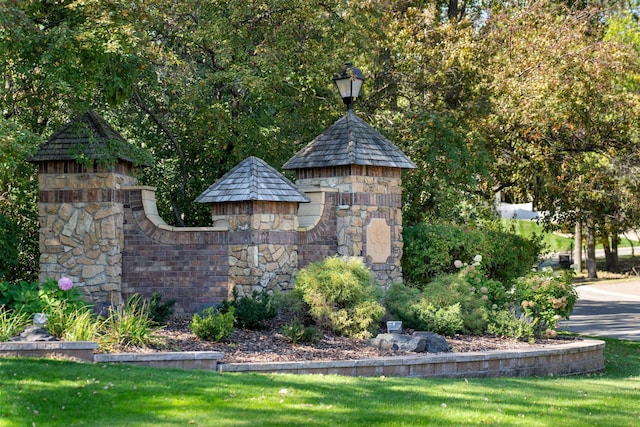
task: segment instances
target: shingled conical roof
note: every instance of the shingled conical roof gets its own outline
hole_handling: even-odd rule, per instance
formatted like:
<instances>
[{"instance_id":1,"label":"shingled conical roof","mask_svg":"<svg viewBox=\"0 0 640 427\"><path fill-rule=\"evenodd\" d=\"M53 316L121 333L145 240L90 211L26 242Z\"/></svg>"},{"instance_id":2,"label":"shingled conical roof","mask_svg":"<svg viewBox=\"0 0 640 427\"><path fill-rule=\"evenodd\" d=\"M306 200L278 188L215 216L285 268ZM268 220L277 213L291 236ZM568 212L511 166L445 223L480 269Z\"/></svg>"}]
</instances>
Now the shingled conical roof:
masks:
<instances>
[{"instance_id":1,"label":"shingled conical roof","mask_svg":"<svg viewBox=\"0 0 640 427\"><path fill-rule=\"evenodd\" d=\"M317 137L301 150L284 165L283 169L300 169L352 165L365 165L409 169L416 168L415 164L395 145L351 111L350 111L322 134Z\"/></svg>"},{"instance_id":2,"label":"shingled conical roof","mask_svg":"<svg viewBox=\"0 0 640 427\"><path fill-rule=\"evenodd\" d=\"M133 163L138 163L133 157L134 148L100 116L91 109L85 113L77 116L51 136L47 141L42 144L37 152L27 160L31 162L37 162L67 160L76 160L83 158L94 160L101 160L110 156Z\"/></svg>"},{"instance_id":3,"label":"shingled conical roof","mask_svg":"<svg viewBox=\"0 0 640 427\"><path fill-rule=\"evenodd\" d=\"M310 202L310 199L279 172L257 157L251 156L243 161L228 172L199 196L195 201L201 203L213 203L247 201L303 202Z\"/></svg>"}]
</instances>

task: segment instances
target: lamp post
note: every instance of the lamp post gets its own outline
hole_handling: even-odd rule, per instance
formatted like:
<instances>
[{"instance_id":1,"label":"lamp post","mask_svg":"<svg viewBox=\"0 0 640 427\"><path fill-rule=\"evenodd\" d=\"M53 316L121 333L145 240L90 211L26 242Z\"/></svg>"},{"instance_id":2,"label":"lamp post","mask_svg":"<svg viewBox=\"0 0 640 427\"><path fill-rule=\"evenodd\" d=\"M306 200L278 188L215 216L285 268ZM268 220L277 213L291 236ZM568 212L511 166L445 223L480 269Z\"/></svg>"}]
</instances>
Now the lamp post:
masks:
<instances>
[{"instance_id":1,"label":"lamp post","mask_svg":"<svg viewBox=\"0 0 640 427\"><path fill-rule=\"evenodd\" d=\"M358 97L364 81L365 79L361 71L350 63L346 63L344 67L341 75L337 76L333 79L339 91L344 103L346 104L348 111L353 111L353 101Z\"/></svg>"}]
</instances>

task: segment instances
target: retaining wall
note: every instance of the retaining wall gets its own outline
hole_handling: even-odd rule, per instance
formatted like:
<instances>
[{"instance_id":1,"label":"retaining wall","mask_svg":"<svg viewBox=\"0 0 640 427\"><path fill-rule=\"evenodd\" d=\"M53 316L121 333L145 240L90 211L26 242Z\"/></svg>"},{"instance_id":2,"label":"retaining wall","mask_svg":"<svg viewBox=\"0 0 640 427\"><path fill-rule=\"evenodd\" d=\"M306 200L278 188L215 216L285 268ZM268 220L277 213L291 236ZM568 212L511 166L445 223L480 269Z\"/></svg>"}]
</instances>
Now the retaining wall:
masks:
<instances>
[{"instance_id":1,"label":"retaining wall","mask_svg":"<svg viewBox=\"0 0 640 427\"><path fill-rule=\"evenodd\" d=\"M214 370L219 372L254 373L332 374L348 376L370 376L448 378L507 377L545 376L554 375L563 376L593 373L604 369L605 363L603 352L605 344L602 340L584 339L549 346L520 349L462 353L447 353L362 359L356 360L266 363L220 363L224 355L219 352L192 352L95 354L88 358L85 347L83 355L67 353L61 347L88 344L68 342L16 343L0 343L0 356L49 357L69 357L99 363L119 363L166 368ZM43 351L36 351L39 346Z\"/></svg>"}]
</instances>

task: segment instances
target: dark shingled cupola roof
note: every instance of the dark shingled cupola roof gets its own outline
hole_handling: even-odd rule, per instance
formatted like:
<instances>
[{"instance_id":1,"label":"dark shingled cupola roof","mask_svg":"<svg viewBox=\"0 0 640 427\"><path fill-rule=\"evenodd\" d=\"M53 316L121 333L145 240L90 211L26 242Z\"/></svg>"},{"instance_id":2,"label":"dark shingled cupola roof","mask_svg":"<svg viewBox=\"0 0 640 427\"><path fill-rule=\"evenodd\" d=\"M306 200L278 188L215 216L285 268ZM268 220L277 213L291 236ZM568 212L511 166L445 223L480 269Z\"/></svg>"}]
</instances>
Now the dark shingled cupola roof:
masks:
<instances>
[{"instance_id":1,"label":"dark shingled cupola roof","mask_svg":"<svg viewBox=\"0 0 640 427\"><path fill-rule=\"evenodd\" d=\"M38 162L68 160L76 160L80 158L87 158L91 160L100 160L109 155L131 163L140 163L133 158L132 153L135 148L130 144L101 117L94 110L90 110L77 116L65 125L44 142L33 156L27 159L30 162Z\"/></svg>"},{"instance_id":2,"label":"dark shingled cupola roof","mask_svg":"<svg viewBox=\"0 0 640 427\"><path fill-rule=\"evenodd\" d=\"M350 111L322 134L318 136L286 163L283 168L288 170L351 165L365 165L409 169L416 168L415 164L395 145L356 115Z\"/></svg>"},{"instance_id":3,"label":"dark shingled cupola roof","mask_svg":"<svg viewBox=\"0 0 640 427\"><path fill-rule=\"evenodd\" d=\"M195 201L201 203L215 203L228 202L251 201L296 202L302 203L311 202L309 198L280 173L261 159L251 156L243 161L228 172L200 195Z\"/></svg>"}]
</instances>

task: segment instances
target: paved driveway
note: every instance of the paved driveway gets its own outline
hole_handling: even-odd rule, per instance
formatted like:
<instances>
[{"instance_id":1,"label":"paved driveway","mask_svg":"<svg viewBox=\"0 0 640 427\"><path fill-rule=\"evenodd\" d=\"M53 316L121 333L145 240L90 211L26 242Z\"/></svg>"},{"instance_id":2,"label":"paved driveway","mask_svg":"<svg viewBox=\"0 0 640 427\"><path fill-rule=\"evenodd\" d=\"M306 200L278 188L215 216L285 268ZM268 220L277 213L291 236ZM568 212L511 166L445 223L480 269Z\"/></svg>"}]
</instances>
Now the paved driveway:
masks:
<instances>
[{"instance_id":1,"label":"paved driveway","mask_svg":"<svg viewBox=\"0 0 640 427\"><path fill-rule=\"evenodd\" d=\"M640 341L640 281L624 281L626 282L607 283L577 286L579 297L570 320L561 322L559 329L589 336L606 337Z\"/></svg>"}]
</instances>

